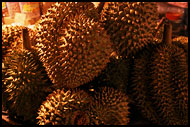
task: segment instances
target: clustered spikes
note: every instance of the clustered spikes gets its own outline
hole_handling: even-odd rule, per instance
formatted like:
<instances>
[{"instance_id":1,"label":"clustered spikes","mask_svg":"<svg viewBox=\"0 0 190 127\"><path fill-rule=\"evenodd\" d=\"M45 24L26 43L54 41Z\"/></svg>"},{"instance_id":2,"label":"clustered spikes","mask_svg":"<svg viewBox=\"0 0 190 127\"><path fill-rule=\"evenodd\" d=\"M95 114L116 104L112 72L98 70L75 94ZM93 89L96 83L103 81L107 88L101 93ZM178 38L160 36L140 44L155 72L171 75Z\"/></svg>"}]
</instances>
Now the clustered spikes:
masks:
<instances>
[{"instance_id":1,"label":"clustered spikes","mask_svg":"<svg viewBox=\"0 0 190 127\"><path fill-rule=\"evenodd\" d=\"M103 10L102 19L102 23L104 27L107 31L110 36L111 40L113 41L115 50L122 56L124 57L132 55L135 55L137 52L148 44L153 42L154 35L156 31L155 28L157 26L157 22L158 16L156 4L152 2L109 2L107 8Z\"/></svg>"},{"instance_id":2,"label":"clustered spikes","mask_svg":"<svg viewBox=\"0 0 190 127\"><path fill-rule=\"evenodd\" d=\"M22 43L22 38L21 40L23 26L3 26L2 29L2 49L3 59L7 53L11 51L8 51L13 49L11 48L15 48L15 47L19 49L19 46L21 49Z\"/></svg>"},{"instance_id":3,"label":"clustered spikes","mask_svg":"<svg viewBox=\"0 0 190 127\"><path fill-rule=\"evenodd\" d=\"M188 54L178 47L176 45L172 53L172 67L171 71L172 69L171 75L172 73L173 82L172 86L176 86L174 87L175 93L175 102L176 100L178 101L176 107L176 111L181 111L180 113L180 117L182 121L183 119L183 124L187 124L188 122L188 57L185 55Z\"/></svg>"},{"instance_id":4,"label":"clustered spikes","mask_svg":"<svg viewBox=\"0 0 190 127\"><path fill-rule=\"evenodd\" d=\"M183 36L179 36L177 37L172 40L174 42L171 42L175 45L176 45L181 48L186 52L187 56L188 59L188 37Z\"/></svg>"},{"instance_id":5,"label":"clustered spikes","mask_svg":"<svg viewBox=\"0 0 190 127\"><path fill-rule=\"evenodd\" d=\"M160 111L159 116L160 114L160 118L163 118L164 121L163 122L168 124L171 125L180 125L181 123L180 119L178 117L178 109L176 112L175 107L175 102L176 100L174 94L175 90L174 92L171 76L172 78L171 74L172 74L170 69L171 65L171 50L172 50L169 46L165 45L158 48L158 50L152 55L154 56L153 58L151 72L152 73L151 77L152 81L150 84L152 86L152 90L150 91L154 94L153 95L152 97L155 103L155 105L158 111Z\"/></svg>"},{"instance_id":6,"label":"clustered spikes","mask_svg":"<svg viewBox=\"0 0 190 127\"><path fill-rule=\"evenodd\" d=\"M110 87L101 87L103 88L99 88L99 92L95 91L93 102L91 106L91 124L94 125L127 125L129 121L128 114L129 116L128 98L125 94L121 92Z\"/></svg>"},{"instance_id":7,"label":"clustered spikes","mask_svg":"<svg viewBox=\"0 0 190 127\"><path fill-rule=\"evenodd\" d=\"M187 72L187 62L186 56L184 50L175 45L161 44L156 46L156 50L154 49L146 53L144 53L137 58L134 63L133 82L133 96L137 103L139 108L142 110L143 115L152 121L153 123L158 124L177 125L181 125L188 124L187 120L188 116L187 114L188 108L187 109L188 98L187 100L188 92L188 87L187 83L188 79Z\"/></svg>"},{"instance_id":8,"label":"clustered spikes","mask_svg":"<svg viewBox=\"0 0 190 127\"><path fill-rule=\"evenodd\" d=\"M67 4L66 6L70 8L65 10L69 11L70 15L69 13L70 17L72 15L74 17L76 15L83 13L85 16L95 20L96 21L98 21L98 16L99 16L96 9L95 8L94 4L91 2L66 2Z\"/></svg>"},{"instance_id":9,"label":"clustered spikes","mask_svg":"<svg viewBox=\"0 0 190 127\"><path fill-rule=\"evenodd\" d=\"M4 66L4 62L2 60L2 86L1 84L2 88L2 111L6 111L8 106L7 106L6 102L7 103L6 99L8 98L8 94L5 93L6 87L4 84L5 80L5 79L9 77L10 76L6 75L6 70L9 68L6 66Z\"/></svg>"},{"instance_id":10,"label":"clustered spikes","mask_svg":"<svg viewBox=\"0 0 190 127\"><path fill-rule=\"evenodd\" d=\"M157 113L156 112L154 105L153 107L152 104L151 95L149 91L150 87L150 80L148 80L149 76L149 69L146 68L149 68L149 63L151 55L150 51L148 50L144 50L135 60L134 58L134 63L132 73L132 82L130 86L131 91L129 91L132 96L132 99L135 100L136 105L137 105L142 113L142 115L149 119L150 120L154 123L159 124L161 123L160 119Z\"/></svg>"},{"instance_id":11,"label":"clustered spikes","mask_svg":"<svg viewBox=\"0 0 190 127\"><path fill-rule=\"evenodd\" d=\"M9 116L20 118L25 121L34 122L40 125L127 125L129 122L129 108L128 104L129 100L128 96L132 97L144 116L150 120L155 124L180 125L184 125L188 124L188 44L188 37L178 37L173 40L172 44L166 43L162 43L162 39L169 39L162 35L163 31L167 33L162 26L158 29L156 29L158 16L156 4L153 2L106 2L106 7L103 2L96 9L92 2L56 2L37 23L34 30L24 26L2 26L2 47L3 51L2 74L2 100L3 110L8 110ZM22 32L26 27L29 31L31 44L35 46L36 50L28 51L22 49L23 43ZM92 86L94 91L89 94L79 88L75 89L69 89L78 87L84 84ZM119 59L110 56L113 52L112 48L118 53ZM98 86L104 82L107 87ZM134 64L133 68L129 68L129 64ZM132 88L131 92L127 89L126 87ZM127 96L124 93L132 94Z\"/></svg>"},{"instance_id":12,"label":"clustered spikes","mask_svg":"<svg viewBox=\"0 0 190 127\"><path fill-rule=\"evenodd\" d=\"M184 47L187 47L188 41L188 37L183 36L179 36L175 38L174 37L173 42L177 42L176 41L181 43L187 46Z\"/></svg>"},{"instance_id":13,"label":"clustered spikes","mask_svg":"<svg viewBox=\"0 0 190 127\"><path fill-rule=\"evenodd\" d=\"M22 49L23 44L22 41L23 43L22 36L22 31L25 27L26 28L29 30L30 36L31 38L33 35L33 30L24 26L14 25L16 26L8 25L3 25L2 28L2 52L3 56L2 54L3 60L4 58L7 54L8 53L12 51L13 50L17 50Z\"/></svg>"},{"instance_id":14,"label":"clustered spikes","mask_svg":"<svg viewBox=\"0 0 190 127\"><path fill-rule=\"evenodd\" d=\"M41 21L39 27L38 34L36 34L36 42L37 42L36 46L38 49L41 61L43 62L47 72L50 78L56 87L61 87L74 88L86 83L93 79L96 76L104 69L106 65L109 61L110 53L111 55L112 50L109 37L106 33L103 28L100 27L99 23L92 20L93 19L87 18L84 14L75 15L75 18L71 18L66 24L64 20L61 24L59 21L65 17L61 16L52 18L48 18L48 16ZM67 13L58 11L56 15L64 15L61 13ZM54 6L58 8L58 5Z\"/></svg>"},{"instance_id":15,"label":"clustered spikes","mask_svg":"<svg viewBox=\"0 0 190 127\"><path fill-rule=\"evenodd\" d=\"M37 115L37 110L40 106L42 102L45 98L51 91L50 87L51 83L45 71L45 69L42 65L42 64L39 60L38 56L32 51L32 52L26 51L28 50L23 50L22 52L18 51L15 51L11 52L9 56L5 57L4 63L4 67L1 69L5 72L3 82L4 89L3 98L2 96L4 102L3 103L5 108L8 109L8 113L11 115L15 115L16 113L16 116L23 117L25 121L26 120L31 122L35 120L35 118Z\"/></svg>"},{"instance_id":16,"label":"clustered spikes","mask_svg":"<svg viewBox=\"0 0 190 127\"><path fill-rule=\"evenodd\" d=\"M42 15L42 17L35 25L35 31L40 31L42 26L44 23L50 25L50 26L45 27L49 29L55 34L61 32L59 29L57 32L56 28L57 29L60 27L65 27L67 26L67 22L69 22L69 20L74 18L76 14L77 15L80 14L84 14L85 16L95 20L97 20L97 17L98 15L94 6L93 3L89 2L57 2L50 7L45 15ZM35 45L36 43L35 38L32 43ZM44 34L42 33L37 33L42 35Z\"/></svg>"},{"instance_id":17,"label":"clustered spikes","mask_svg":"<svg viewBox=\"0 0 190 127\"><path fill-rule=\"evenodd\" d=\"M52 93L48 95L47 100L43 102L38 112L39 116L37 117L39 126L40 125L102 125L100 124L107 125L111 124L120 125L124 125L128 124L129 120L128 115L129 115L128 98L126 95L110 87L101 87L99 90L95 91L95 95L91 96L84 91L79 89L73 89L67 90L63 88L62 90L58 89Z\"/></svg>"},{"instance_id":18,"label":"clustered spikes","mask_svg":"<svg viewBox=\"0 0 190 127\"><path fill-rule=\"evenodd\" d=\"M67 90L63 88L62 90L58 89L49 95L48 96L46 101L44 101L40 108L38 114L40 115L36 118L38 119L38 124L41 125L89 125L90 123L89 110L89 105L91 102L91 100L87 93L82 90L77 90L75 89L71 90Z\"/></svg>"}]
</instances>

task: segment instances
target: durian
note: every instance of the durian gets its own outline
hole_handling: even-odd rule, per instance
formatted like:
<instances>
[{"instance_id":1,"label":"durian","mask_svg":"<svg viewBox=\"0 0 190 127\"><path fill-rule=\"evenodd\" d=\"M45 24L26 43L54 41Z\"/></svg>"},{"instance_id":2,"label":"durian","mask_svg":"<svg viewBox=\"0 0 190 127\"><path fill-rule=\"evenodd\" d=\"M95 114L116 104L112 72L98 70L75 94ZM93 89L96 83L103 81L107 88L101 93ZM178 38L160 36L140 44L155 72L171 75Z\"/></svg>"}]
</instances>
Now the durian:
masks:
<instances>
[{"instance_id":1,"label":"durian","mask_svg":"<svg viewBox=\"0 0 190 127\"><path fill-rule=\"evenodd\" d=\"M3 81L4 90L2 96L3 94L3 101L2 99L5 108L8 109L8 114L11 116L23 118L22 120L32 122L36 122L34 121L37 115L37 110L45 99L46 97L52 90L51 86L52 84L46 73L45 69L42 65L42 64L39 60L39 58L34 50L33 51L29 51L24 49L21 50L23 51L12 51L3 61L4 65L2 69L5 75Z\"/></svg>"},{"instance_id":2,"label":"durian","mask_svg":"<svg viewBox=\"0 0 190 127\"><path fill-rule=\"evenodd\" d=\"M188 59L188 37L184 36L179 36L175 38L173 38L172 42L175 46L176 45L181 48L186 52L187 56Z\"/></svg>"},{"instance_id":3,"label":"durian","mask_svg":"<svg viewBox=\"0 0 190 127\"><path fill-rule=\"evenodd\" d=\"M13 50L20 50L24 47L22 47L23 45L22 34L22 30L24 29L28 29L29 31L29 35L32 39L33 35L33 30L28 27L27 27L20 25L21 26L17 25L3 25L2 28L2 56L3 60L4 58L7 54L8 53L12 51Z\"/></svg>"},{"instance_id":4,"label":"durian","mask_svg":"<svg viewBox=\"0 0 190 127\"><path fill-rule=\"evenodd\" d=\"M144 47L145 47L150 43L154 43L153 39L156 32L157 21L158 17L157 8L156 4L152 2L108 2L108 6L103 9L102 13L102 17L101 19L102 25L108 33L114 45L113 45L116 52L120 55L124 57L128 57L129 56L134 55Z\"/></svg>"},{"instance_id":5,"label":"durian","mask_svg":"<svg viewBox=\"0 0 190 127\"><path fill-rule=\"evenodd\" d=\"M134 61L134 65L132 86L131 86L133 90L132 94L139 108L144 116L150 120L155 124L164 125L164 124L169 125L187 125L188 123L188 72L187 70L188 66L187 61L187 57L185 51L181 48L177 46L172 43L171 34L172 32L171 25L166 24L164 30L163 42L155 47L151 49L146 50L137 57Z\"/></svg>"},{"instance_id":6,"label":"durian","mask_svg":"<svg viewBox=\"0 0 190 127\"><path fill-rule=\"evenodd\" d=\"M95 93L93 97L93 99L91 107L91 115L90 113L91 121L91 125L127 125L129 122L129 113L128 98L124 93L120 92L120 91L110 87L100 87L98 91L95 91Z\"/></svg>"},{"instance_id":7,"label":"durian","mask_svg":"<svg viewBox=\"0 0 190 127\"><path fill-rule=\"evenodd\" d=\"M66 27L66 25L69 20L74 18L76 14L77 15L82 13L87 17L88 17L92 19L96 19L96 21L98 17L98 13L97 13L93 3L91 2L56 2L55 4L51 4L53 5L48 9L46 14L42 15L41 19L36 22L34 28L35 34L43 34L43 31L42 33L38 33L42 26L46 24L50 25L52 25L48 27L48 30L52 30L52 31L54 34L58 32L58 33L62 31L58 30L58 31L54 30L61 26L64 27L62 26ZM36 37L35 36L32 42L34 46L36 43Z\"/></svg>"},{"instance_id":8,"label":"durian","mask_svg":"<svg viewBox=\"0 0 190 127\"><path fill-rule=\"evenodd\" d=\"M37 118L35 119L38 119L38 124L41 125L89 125L90 121L89 112L89 106L91 102L90 96L85 92L83 90L77 89L67 90L63 88L62 90L58 89L52 93L48 95L47 100L43 102L40 108L39 109L38 114L39 114Z\"/></svg>"},{"instance_id":9,"label":"durian","mask_svg":"<svg viewBox=\"0 0 190 127\"><path fill-rule=\"evenodd\" d=\"M70 8L68 7L61 4L56 4L53 8L48 10L48 12L39 24L38 31L36 35L36 47L39 53L40 59L43 63L50 78L57 88L61 87L74 88L86 83L93 79L96 76L104 69L106 65L109 61L110 53L111 55L112 50L109 37L99 23L90 18L88 18L83 13L74 15L72 18L70 11L64 9ZM79 8L74 8L80 12ZM71 17L68 20L67 21L67 17Z\"/></svg>"}]
</instances>

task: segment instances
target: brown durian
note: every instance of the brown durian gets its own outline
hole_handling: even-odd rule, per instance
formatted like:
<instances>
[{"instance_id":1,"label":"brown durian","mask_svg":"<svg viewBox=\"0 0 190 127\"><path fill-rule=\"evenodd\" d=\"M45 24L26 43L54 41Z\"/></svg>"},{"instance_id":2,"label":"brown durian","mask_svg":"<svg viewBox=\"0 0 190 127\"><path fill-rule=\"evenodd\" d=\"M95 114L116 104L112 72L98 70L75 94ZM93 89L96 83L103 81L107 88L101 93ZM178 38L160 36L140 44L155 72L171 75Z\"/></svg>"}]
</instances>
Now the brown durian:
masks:
<instances>
[{"instance_id":1,"label":"brown durian","mask_svg":"<svg viewBox=\"0 0 190 127\"><path fill-rule=\"evenodd\" d=\"M91 107L91 115L90 113L91 121L91 125L128 125L129 121L129 114L128 97L123 93L118 90L114 89L110 87L102 87L97 91L95 91L95 93L93 97L93 101Z\"/></svg>"},{"instance_id":2,"label":"brown durian","mask_svg":"<svg viewBox=\"0 0 190 127\"><path fill-rule=\"evenodd\" d=\"M187 58L186 53L184 49L172 43L172 37L171 33L172 33L171 25L166 24L164 30L163 42L152 48L146 50L137 57L134 61L133 80L131 88L133 89L132 95L136 102L143 115L150 120L155 124L164 125L188 125L188 74L187 67L188 69Z\"/></svg>"},{"instance_id":3,"label":"brown durian","mask_svg":"<svg viewBox=\"0 0 190 127\"><path fill-rule=\"evenodd\" d=\"M91 102L90 96L85 92L83 90L75 89L71 90L67 90L63 88L62 90L58 89L52 93L48 95L47 100L43 102L43 103L39 109L38 114L39 114L37 118L38 120L38 124L41 125L89 125L90 121L89 112L89 106Z\"/></svg>"},{"instance_id":4,"label":"brown durian","mask_svg":"<svg viewBox=\"0 0 190 127\"><path fill-rule=\"evenodd\" d=\"M99 22L94 21L93 19L89 18L79 10L77 10L83 14L77 14L74 16L65 10L65 9L69 7L64 8L65 12L61 12L66 5L56 4L53 8L48 10L48 13L44 16L39 24L38 31L36 35L36 47L39 53L40 59L43 63L50 78L56 87L61 87L74 88L86 83L90 81L101 72L109 61L109 58L112 51L110 40L104 29L100 26ZM79 7L75 9L80 9Z\"/></svg>"},{"instance_id":5,"label":"brown durian","mask_svg":"<svg viewBox=\"0 0 190 127\"><path fill-rule=\"evenodd\" d=\"M158 17L157 8L156 4L152 2L108 2L107 6L106 6L102 12L102 17L101 21L103 26L110 36L112 43L113 41L115 51L120 55L124 57L128 57L129 56L134 55L149 44L154 42L153 39L156 33L156 29Z\"/></svg>"}]
</instances>

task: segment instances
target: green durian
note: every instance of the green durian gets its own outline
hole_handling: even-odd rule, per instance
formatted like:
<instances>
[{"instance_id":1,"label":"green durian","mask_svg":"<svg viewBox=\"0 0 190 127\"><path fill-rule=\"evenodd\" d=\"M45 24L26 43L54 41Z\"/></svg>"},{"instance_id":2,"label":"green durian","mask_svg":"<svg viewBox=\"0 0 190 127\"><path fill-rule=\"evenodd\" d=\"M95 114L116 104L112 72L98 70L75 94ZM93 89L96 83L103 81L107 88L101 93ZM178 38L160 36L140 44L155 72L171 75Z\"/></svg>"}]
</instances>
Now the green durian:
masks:
<instances>
[{"instance_id":1,"label":"green durian","mask_svg":"<svg viewBox=\"0 0 190 127\"><path fill-rule=\"evenodd\" d=\"M24 50L20 51L12 51L3 61L4 65L2 69L4 73L3 86L4 90L2 96L2 103L7 110L8 108L8 113L10 116L23 118L22 120L31 122L35 122L35 119L37 115L37 110L45 99L46 97L52 90L51 86L52 84L46 73L45 69L42 64L39 60L39 58L34 50L32 51Z\"/></svg>"},{"instance_id":2,"label":"green durian","mask_svg":"<svg viewBox=\"0 0 190 127\"><path fill-rule=\"evenodd\" d=\"M49 10L45 17L41 20L38 31L36 35L36 47L39 53L40 59L43 63L50 78L55 85L55 87L62 88L60 87L74 88L84 84L90 81L102 71L105 67L109 60L112 50L109 36L107 35L105 30L101 27L99 23L90 18L88 18L83 14L76 14L73 18L65 19L67 17L71 17L70 12L68 12L64 9L63 5L59 4L55 6L59 10L65 10L65 12L61 12L59 11L53 12L53 10ZM79 7L75 9L80 9Z\"/></svg>"},{"instance_id":3,"label":"green durian","mask_svg":"<svg viewBox=\"0 0 190 127\"><path fill-rule=\"evenodd\" d=\"M98 91L95 91L91 107L91 115L90 113L91 121L91 125L128 125L129 121L129 113L128 98L124 93L120 92L120 91L110 87L100 87Z\"/></svg>"},{"instance_id":4,"label":"green durian","mask_svg":"<svg viewBox=\"0 0 190 127\"><path fill-rule=\"evenodd\" d=\"M106 6L102 12L102 17L101 19L102 25L108 33L114 45L113 46L116 52L120 55L124 57L128 57L129 56L134 55L142 49L142 48L147 46L147 44L155 42L153 40L153 39L156 33L156 29L158 17L157 8L156 4L153 2L108 2L107 8Z\"/></svg>"},{"instance_id":5,"label":"green durian","mask_svg":"<svg viewBox=\"0 0 190 127\"><path fill-rule=\"evenodd\" d=\"M172 43L170 25L165 25L164 31L163 42L154 47L150 49L144 50L144 52L139 55L134 61L133 77L132 86L131 84L133 98L134 98L139 108L144 116L150 120L155 124L164 125L184 125L188 124L188 113L187 115L188 110L187 106L188 102L188 72L187 70L188 66L187 61L187 57L185 51L181 48L177 46Z\"/></svg>"},{"instance_id":6,"label":"green durian","mask_svg":"<svg viewBox=\"0 0 190 127\"><path fill-rule=\"evenodd\" d=\"M35 119L38 119L38 124L41 125L89 125L90 121L89 110L89 106L91 102L90 96L85 92L82 90L77 89L67 90L63 88L62 90L58 89L52 93L48 95L47 100L43 102L38 112L38 117Z\"/></svg>"}]
</instances>

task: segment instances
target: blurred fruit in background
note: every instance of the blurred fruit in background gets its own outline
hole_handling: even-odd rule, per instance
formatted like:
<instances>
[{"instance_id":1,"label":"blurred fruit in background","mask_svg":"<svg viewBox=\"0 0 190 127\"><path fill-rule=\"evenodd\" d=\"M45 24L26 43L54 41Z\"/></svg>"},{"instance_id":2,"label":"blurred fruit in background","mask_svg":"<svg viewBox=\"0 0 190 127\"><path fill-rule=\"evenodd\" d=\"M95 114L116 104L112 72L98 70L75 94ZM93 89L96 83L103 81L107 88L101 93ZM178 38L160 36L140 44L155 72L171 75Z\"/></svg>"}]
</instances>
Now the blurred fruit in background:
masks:
<instances>
[{"instance_id":1,"label":"blurred fruit in background","mask_svg":"<svg viewBox=\"0 0 190 127\"><path fill-rule=\"evenodd\" d=\"M8 11L7 7L6 2L2 2L2 16L8 16Z\"/></svg>"},{"instance_id":2,"label":"blurred fruit in background","mask_svg":"<svg viewBox=\"0 0 190 127\"><path fill-rule=\"evenodd\" d=\"M21 11L20 12L19 2L6 2L7 7L8 11L10 17L14 19L14 17L16 13L20 13Z\"/></svg>"},{"instance_id":3,"label":"blurred fruit in background","mask_svg":"<svg viewBox=\"0 0 190 127\"><path fill-rule=\"evenodd\" d=\"M173 37L180 36L180 35L187 36L187 32L188 16L188 2L157 2L158 10L160 19L162 18L160 17L165 17L172 23L173 27Z\"/></svg>"},{"instance_id":4,"label":"blurred fruit in background","mask_svg":"<svg viewBox=\"0 0 190 127\"><path fill-rule=\"evenodd\" d=\"M188 2L168 2L168 4L179 7L184 8L188 8Z\"/></svg>"},{"instance_id":5,"label":"blurred fruit in background","mask_svg":"<svg viewBox=\"0 0 190 127\"><path fill-rule=\"evenodd\" d=\"M39 18L40 20L40 15L41 17L40 13L40 9L39 2L19 2L19 4L21 11L22 14L26 14L26 21L27 23L25 24L34 24Z\"/></svg>"}]
</instances>

